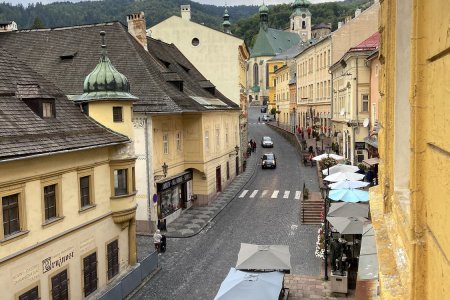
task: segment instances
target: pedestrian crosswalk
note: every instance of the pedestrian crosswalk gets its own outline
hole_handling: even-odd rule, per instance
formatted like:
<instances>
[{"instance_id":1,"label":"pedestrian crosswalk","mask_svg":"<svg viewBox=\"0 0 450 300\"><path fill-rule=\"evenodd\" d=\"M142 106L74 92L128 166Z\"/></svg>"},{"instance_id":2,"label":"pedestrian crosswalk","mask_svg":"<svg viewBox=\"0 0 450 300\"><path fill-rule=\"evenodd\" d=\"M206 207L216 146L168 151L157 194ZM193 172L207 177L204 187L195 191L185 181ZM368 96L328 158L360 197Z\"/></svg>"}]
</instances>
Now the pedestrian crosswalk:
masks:
<instances>
[{"instance_id":1,"label":"pedestrian crosswalk","mask_svg":"<svg viewBox=\"0 0 450 300\"><path fill-rule=\"evenodd\" d=\"M253 191L247 190L242 190L238 197L239 198L252 198L250 199L256 198L277 199L292 199L299 200L301 197L301 191L294 191L291 194L291 190L283 190L285 191L277 190L273 190L270 194L269 190L251 190Z\"/></svg>"}]
</instances>

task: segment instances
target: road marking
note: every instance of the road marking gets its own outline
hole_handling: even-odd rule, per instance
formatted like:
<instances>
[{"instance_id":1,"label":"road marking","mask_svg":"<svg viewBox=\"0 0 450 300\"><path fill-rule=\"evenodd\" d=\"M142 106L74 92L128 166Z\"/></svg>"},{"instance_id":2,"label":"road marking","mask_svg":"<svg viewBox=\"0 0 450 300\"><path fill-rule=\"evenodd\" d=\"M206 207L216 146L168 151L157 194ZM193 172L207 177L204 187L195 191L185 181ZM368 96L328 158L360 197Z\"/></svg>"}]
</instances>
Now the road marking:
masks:
<instances>
[{"instance_id":1,"label":"road marking","mask_svg":"<svg viewBox=\"0 0 450 300\"><path fill-rule=\"evenodd\" d=\"M254 198L258 192L258 190L254 190L250 196L250 198Z\"/></svg>"},{"instance_id":2,"label":"road marking","mask_svg":"<svg viewBox=\"0 0 450 300\"><path fill-rule=\"evenodd\" d=\"M288 199L290 192L291 191L285 191L283 197L283 199Z\"/></svg>"},{"instance_id":3,"label":"road marking","mask_svg":"<svg viewBox=\"0 0 450 300\"><path fill-rule=\"evenodd\" d=\"M279 190L275 190L272 195L271 198L273 199L278 197Z\"/></svg>"},{"instance_id":4,"label":"road marking","mask_svg":"<svg viewBox=\"0 0 450 300\"><path fill-rule=\"evenodd\" d=\"M295 199L298 200L299 200L301 196L301 192L300 191L296 191L295 194Z\"/></svg>"},{"instance_id":5,"label":"road marking","mask_svg":"<svg viewBox=\"0 0 450 300\"><path fill-rule=\"evenodd\" d=\"M265 196L268 192L268 190L263 190L263 191L260 197L261 198L265 197Z\"/></svg>"},{"instance_id":6,"label":"road marking","mask_svg":"<svg viewBox=\"0 0 450 300\"><path fill-rule=\"evenodd\" d=\"M248 190L244 190L239 197L240 198L244 198L245 196L248 192Z\"/></svg>"}]
</instances>

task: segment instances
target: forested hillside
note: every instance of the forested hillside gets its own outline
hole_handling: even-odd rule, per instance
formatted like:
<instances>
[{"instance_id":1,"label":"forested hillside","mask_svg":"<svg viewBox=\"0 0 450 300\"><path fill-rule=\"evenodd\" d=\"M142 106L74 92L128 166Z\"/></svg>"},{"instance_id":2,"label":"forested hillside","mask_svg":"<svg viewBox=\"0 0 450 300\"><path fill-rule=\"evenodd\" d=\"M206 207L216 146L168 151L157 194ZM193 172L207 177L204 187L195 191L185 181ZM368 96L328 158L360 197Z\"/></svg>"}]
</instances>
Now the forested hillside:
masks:
<instances>
[{"instance_id":1,"label":"forested hillside","mask_svg":"<svg viewBox=\"0 0 450 300\"><path fill-rule=\"evenodd\" d=\"M49 28L114 21L126 22L126 15L133 12L144 11L148 28L173 15L180 15L180 4L191 4L192 20L220 30L225 7L221 6L205 5L186 0L102 0L100 1L85 1L76 3L66 2L60 2L44 5L39 3L25 7L21 5L15 6L0 2L0 21L15 21L20 29L35 28ZM332 23L333 29L337 27L337 22L342 20L348 15L353 15L356 8L364 8L373 0L347 0L345 1L311 5L310 10L313 17L313 23ZM251 39L259 29L258 6L233 6L228 8L231 19L233 34L245 39L247 43L251 46ZM270 6L269 19L270 27L274 28L283 29L288 27L289 17L292 11L291 5L286 4Z\"/></svg>"}]
</instances>

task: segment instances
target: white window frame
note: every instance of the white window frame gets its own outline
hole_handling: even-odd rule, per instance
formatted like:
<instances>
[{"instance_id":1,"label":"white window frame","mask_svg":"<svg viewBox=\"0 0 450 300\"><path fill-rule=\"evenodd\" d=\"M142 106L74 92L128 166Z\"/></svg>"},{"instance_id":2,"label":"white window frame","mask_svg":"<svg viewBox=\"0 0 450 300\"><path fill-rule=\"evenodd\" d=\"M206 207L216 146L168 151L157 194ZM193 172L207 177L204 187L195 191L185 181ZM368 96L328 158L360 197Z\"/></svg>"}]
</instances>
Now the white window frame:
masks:
<instances>
[{"instance_id":1,"label":"white window frame","mask_svg":"<svg viewBox=\"0 0 450 300\"><path fill-rule=\"evenodd\" d=\"M169 134L167 133L163 133L162 137L163 143L163 153L165 154L169 154Z\"/></svg>"},{"instance_id":2,"label":"white window frame","mask_svg":"<svg viewBox=\"0 0 450 300\"><path fill-rule=\"evenodd\" d=\"M362 94L361 97L361 112L369 112L369 95L367 94ZM366 105L366 109L363 108L365 108L364 106Z\"/></svg>"},{"instance_id":3,"label":"white window frame","mask_svg":"<svg viewBox=\"0 0 450 300\"><path fill-rule=\"evenodd\" d=\"M176 143L177 151L182 151L182 136L181 131L178 131L176 134Z\"/></svg>"}]
</instances>

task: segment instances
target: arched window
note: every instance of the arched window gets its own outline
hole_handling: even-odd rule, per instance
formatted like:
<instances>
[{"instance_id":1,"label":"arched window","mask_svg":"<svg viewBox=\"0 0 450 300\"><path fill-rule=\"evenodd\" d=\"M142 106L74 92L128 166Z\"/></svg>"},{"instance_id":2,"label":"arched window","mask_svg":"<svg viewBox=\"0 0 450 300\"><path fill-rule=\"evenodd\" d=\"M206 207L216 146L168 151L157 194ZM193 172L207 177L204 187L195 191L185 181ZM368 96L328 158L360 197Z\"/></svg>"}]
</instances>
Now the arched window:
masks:
<instances>
[{"instance_id":1,"label":"arched window","mask_svg":"<svg viewBox=\"0 0 450 300\"><path fill-rule=\"evenodd\" d=\"M302 29L306 29L306 21L302 21Z\"/></svg>"},{"instance_id":2,"label":"arched window","mask_svg":"<svg viewBox=\"0 0 450 300\"><path fill-rule=\"evenodd\" d=\"M259 72L257 63L254 63L253 68L253 84L254 86L258 86L259 84Z\"/></svg>"}]
</instances>

